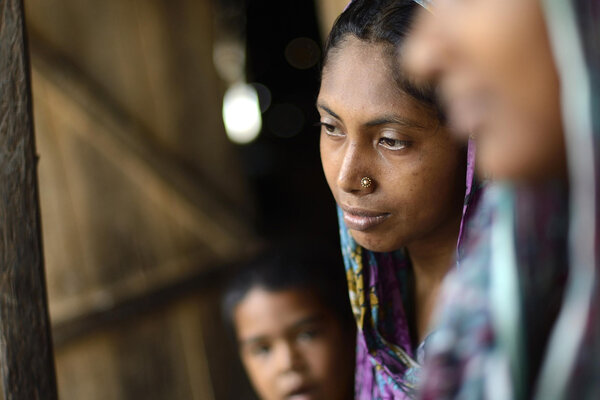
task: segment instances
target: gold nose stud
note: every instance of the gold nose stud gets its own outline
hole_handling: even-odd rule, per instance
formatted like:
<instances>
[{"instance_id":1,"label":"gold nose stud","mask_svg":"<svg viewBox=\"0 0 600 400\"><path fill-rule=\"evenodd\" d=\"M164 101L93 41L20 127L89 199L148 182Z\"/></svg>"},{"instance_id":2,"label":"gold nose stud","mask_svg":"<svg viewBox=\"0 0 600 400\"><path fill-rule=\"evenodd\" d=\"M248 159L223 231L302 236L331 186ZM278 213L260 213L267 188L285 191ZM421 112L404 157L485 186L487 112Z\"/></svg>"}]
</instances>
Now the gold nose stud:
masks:
<instances>
[{"instance_id":1,"label":"gold nose stud","mask_svg":"<svg viewBox=\"0 0 600 400\"><path fill-rule=\"evenodd\" d=\"M369 188L372 184L372 179L368 177L363 177L360 181L361 186L364 188Z\"/></svg>"}]
</instances>

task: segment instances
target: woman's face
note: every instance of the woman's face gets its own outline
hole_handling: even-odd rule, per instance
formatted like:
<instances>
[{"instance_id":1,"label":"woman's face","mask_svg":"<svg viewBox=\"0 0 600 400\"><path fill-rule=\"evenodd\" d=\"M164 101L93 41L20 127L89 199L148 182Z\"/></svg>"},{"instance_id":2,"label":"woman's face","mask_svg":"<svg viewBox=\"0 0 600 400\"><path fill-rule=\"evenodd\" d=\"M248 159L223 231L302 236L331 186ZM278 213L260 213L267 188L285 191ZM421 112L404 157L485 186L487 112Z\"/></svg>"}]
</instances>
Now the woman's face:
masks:
<instances>
[{"instance_id":1,"label":"woman's face","mask_svg":"<svg viewBox=\"0 0 600 400\"><path fill-rule=\"evenodd\" d=\"M395 83L385 45L363 42L351 35L339 47L329 54L323 73L320 91L317 102L322 127L320 145L322 162L326 178L337 204L343 209L345 222L355 240L365 248L375 251L392 251L407 246L429 243L457 237L465 185L465 152L463 147L454 141L438 121L434 113L404 92ZM362 187L361 180L364 176L372 179L369 187Z\"/></svg>"},{"instance_id":2,"label":"woman's face","mask_svg":"<svg viewBox=\"0 0 600 400\"><path fill-rule=\"evenodd\" d=\"M482 172L501 179L530 180L565 175L565 155L561 124L559 100L559 84L540 7L539 0L455 0L437 2L433 15L423 12L415 25L413 35L407 40L403 61L413 75L431 81L440 88L452 126L465 135L474 135L478 146L478 162Z\"/></svg>"}]
</instances>

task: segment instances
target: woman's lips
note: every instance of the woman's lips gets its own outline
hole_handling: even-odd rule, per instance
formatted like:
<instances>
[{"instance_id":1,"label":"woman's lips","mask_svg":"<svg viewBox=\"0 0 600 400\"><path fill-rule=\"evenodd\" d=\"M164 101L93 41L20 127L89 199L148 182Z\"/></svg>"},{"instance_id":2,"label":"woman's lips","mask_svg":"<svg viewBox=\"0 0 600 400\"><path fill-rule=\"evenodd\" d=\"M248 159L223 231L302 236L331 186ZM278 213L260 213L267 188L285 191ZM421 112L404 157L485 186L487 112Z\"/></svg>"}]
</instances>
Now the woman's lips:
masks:
<instances>
[{"instance_id":1,"label":"woman's lips","mask_svg":"<svg viewBox=\"0 0 600 400\"><path fill-rule=\"evenodd\" d=\"M390 216L390 213L381 212L347 207L342 207L344 219L344 221L347 227L353 230L360 231L366 231L380 224Z\"/></svg>"}]
</instances>

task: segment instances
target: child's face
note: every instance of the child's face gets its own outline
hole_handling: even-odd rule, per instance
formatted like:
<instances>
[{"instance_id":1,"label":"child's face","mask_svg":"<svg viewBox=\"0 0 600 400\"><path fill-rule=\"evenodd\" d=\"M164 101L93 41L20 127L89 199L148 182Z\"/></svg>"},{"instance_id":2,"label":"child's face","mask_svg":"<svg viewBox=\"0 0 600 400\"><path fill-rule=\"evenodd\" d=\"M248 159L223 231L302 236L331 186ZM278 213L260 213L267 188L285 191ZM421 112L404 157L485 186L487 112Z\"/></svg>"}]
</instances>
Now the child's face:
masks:
<instances>
[{"instance_id":1,"label":"child's face","mask_svg":"<svg viewBox=\"0 0 600 400\"><path fill-rule=\"evenodd\" d=\"M343 400L352 398L354 366L354 332L346 332L342 325L329 309L323 306L311 292L294 289L271 292L258 288L253 288L234 309L234 321L242 361L255 389L263 400Z\"/></svg>"}]
</instances>

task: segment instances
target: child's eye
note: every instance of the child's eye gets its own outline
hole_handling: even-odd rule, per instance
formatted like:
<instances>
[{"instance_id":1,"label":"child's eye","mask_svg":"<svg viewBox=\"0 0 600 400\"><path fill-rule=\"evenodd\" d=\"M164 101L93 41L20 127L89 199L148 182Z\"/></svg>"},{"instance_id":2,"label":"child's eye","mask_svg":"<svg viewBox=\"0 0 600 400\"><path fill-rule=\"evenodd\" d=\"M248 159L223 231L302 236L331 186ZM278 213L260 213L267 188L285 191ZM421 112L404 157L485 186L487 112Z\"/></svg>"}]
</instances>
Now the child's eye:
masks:
<instances>
[{"instance_id":1,"label":"child's eye","mask_svg":"<svg viewBox=\"0 0 600 400\"><path fill-rule=\"evenodd\" d=\"M260 356L265 356L269 354L271 350L271 346L267 344L258 344L260 345L256 345L251 348L251 352L253 355Z\"/></svg>"},{"instance_id":2,"label":"child's eye","mask_svg":"<svg viewBox=\"0 0 600 400\"><path fill-rule=\"evenodd\" d=\"M320 333L318 329L314 328L315 329L307 329L299 332L297 336L298 339L302 341L310 341L317 337L318 337L319 333Z\"/></svg>"},{"instance_id":3,"label":"child's eye","mask_svg":"<svg viewBox=\"0 0 600 400\"><path fill-rule=\"evenodd\" d=\"M383 137L379 139L379 144L388 149L393 150L401 150L406 148L410 146L411 142L410 141L395 139L393 138Z\"/></svg>"}]
</instances>

